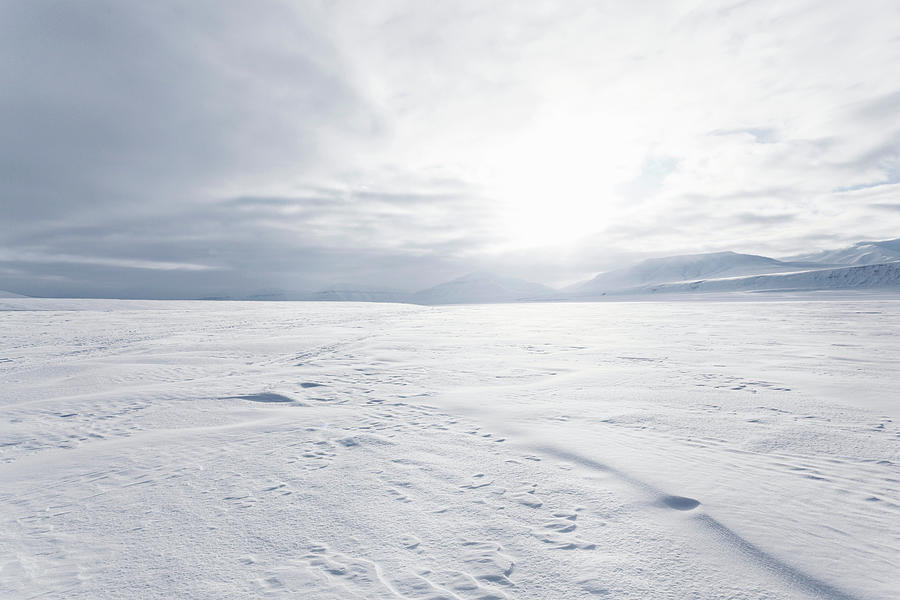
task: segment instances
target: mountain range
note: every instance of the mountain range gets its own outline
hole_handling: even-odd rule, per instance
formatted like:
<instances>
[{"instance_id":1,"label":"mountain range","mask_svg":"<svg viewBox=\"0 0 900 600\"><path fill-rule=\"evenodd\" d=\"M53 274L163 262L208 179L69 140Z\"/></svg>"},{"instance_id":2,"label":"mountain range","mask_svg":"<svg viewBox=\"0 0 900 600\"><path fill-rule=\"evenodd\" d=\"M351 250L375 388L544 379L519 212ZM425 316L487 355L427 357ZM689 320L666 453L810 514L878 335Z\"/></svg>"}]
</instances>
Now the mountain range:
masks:
<instances>
[{"instance_id":1,"label":"mountain range","mask_svg":"<svg viewBox=\"0 0 900 600\"><path fill-rule=\"evenodd\" d=\"M412 294L407 301L422 304L444 304L537 301L572 301L597 299L608 296L642 296L650 294L673 294L715 292L742 292L872 289L894 289L900 291L900 239L862 242L846 248L778 259L757 255L728 252L683 255L648 259L631 266L601 273L591 279L557 290L523 280L493 276L485 273L470 275Z\"/></svg>"},{"instance_id":2,"label":"mountain range","mask_svg":"<svg viewBox=\"0 0 900 600\"><path fill-rule=\"evenodd\" d=\"M729 252L686 255L649 259L632 266L600 274L590 280L565 288L563 292L577 296L594 296L666 282L675 282L711 278L720 278L786 272L822 268L822 264L814 262L782 261L762 256Z\"/></svg>"},{"instance_id":3,"label":"mountain range","mask_svg":"<svg viewBox=\"0 0 900 600\"><path fill-rule=\"evenodd\" d=\"M557 290L533 282L483 273L474 273L410 295L401 301L423 304L448 304L541 301L566 301L593 300L608 296L642 296L654 294L835 290L892 288L900 291L900 239L886 241L860 242L851 247L779 259L757 255L728 252L683 255L648 259L627 267L601 273L591 279Z\"/></svg>"},{"instance_id":4,"label":"mountain range","mask_svg":"<svg viewBox=\"0 0 900 600\"><path fill-rule=\"evenodd\" d=\"M900 260L900 239L871 242L860 242L850 247L836 250L826 251L811 254L794 256L786 259L796 261L809 261L817 263L824 263L838 265L867 265L891 262Z\"/></svg>"},{"instance_id":5,"label":"mountain range","mask_svg":"<svg viewBox=\"0 0 900 600\"><path fill-rule=\"evenodd\" d=\"M312 294L300 295L277 292L267 292L241 298L224 296L204 299L285 300L379 302L393 302L429 305L542 301L590 301L605 297L642 296L657 294L837 290L868 289L891 289L900 291L900 239L880 241L866 241L844 248L788 257L782 260L758 255L727 252L683 255L647 259L630 266L601 273L590 279L558 290L530 281L483 272L476 272L414 293L350 284L333 285ZM23 297L11 292L0 291L0 298Z\"/></svg>"}]
</instances>

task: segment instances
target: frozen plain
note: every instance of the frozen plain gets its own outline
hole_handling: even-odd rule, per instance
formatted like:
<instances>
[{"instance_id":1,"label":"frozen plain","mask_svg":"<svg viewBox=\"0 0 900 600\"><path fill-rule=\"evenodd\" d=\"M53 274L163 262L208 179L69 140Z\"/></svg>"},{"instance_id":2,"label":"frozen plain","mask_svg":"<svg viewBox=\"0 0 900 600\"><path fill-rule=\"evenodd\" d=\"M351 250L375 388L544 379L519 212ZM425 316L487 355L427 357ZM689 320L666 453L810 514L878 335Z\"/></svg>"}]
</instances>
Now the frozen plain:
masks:
<instances>
[{"instance_id":1,"label":"frozen plain","mask_svg":"<svg viewBox=\"0 0 900 600\"><path fill-rule=\"evenodd\" d=\"M227 598L380 599L767 598L888 599L900 588L900 301L894 295L828 301L591 303L434 307L384 304L0 300L0 598Z\"/></svg>"}]
</instances>

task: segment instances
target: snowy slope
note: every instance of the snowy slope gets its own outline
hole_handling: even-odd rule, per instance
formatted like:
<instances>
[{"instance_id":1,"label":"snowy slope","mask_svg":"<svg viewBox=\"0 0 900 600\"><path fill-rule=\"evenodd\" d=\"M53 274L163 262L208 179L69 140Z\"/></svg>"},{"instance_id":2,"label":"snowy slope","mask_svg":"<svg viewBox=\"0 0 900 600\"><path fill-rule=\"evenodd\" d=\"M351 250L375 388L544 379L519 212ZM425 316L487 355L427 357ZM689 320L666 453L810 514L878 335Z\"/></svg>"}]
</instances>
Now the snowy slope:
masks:
<instances>
[{"instance_id":1,"label":"snowy slope","mask_svg":"<svg viewBox=\"0 0 900 600\"><path fill-rule=\"evenodd\" d=\"M691 282L666 283L629 289L618 292L623 294L658 293L758 291L779 290L785 291L816 290L889 289L900 290L900 262L880 264L802 271L798 272L727 278L699 280Z\"/></svg>"},{"instance_id":2,"label":"snowy slope","mask_svg":"<svg viewBox=\"0 0 900 600\"><path fill-rule=\"evenodd\" d=\"M569 294L591 296L614 292L643 285L667 282L676 282L700 278L725 277L786 271L792 271L813 266L807 263L785 262L763 256L726 252L686 255L649 259L632 266L600 274L588 281L567 288L563 291Z\"/></svg>"},{"instance_id":3,"label":"snowy slope","mask_svg":"<svg viewBox=\"0 0 900 600\"><path fill-rule=\"evenodd\" d=\"M900 586L900 526L897 382L900 377L900 347L898 302L669 303L537 304L432 307L345 303L73 301L70 305L20 298L21 311L0 313L0 598L88 600L131 598L445 600L736 598L751 600L889 600Z\"/></svg>"},{"instance_id":4,"label":"snowy slope","mask_svg":"<svg viewBox=\"0 0 900 600\"><path fill-rule=\"evenodd\" d=\"M893 240L860 242L850 247L841 249L796 256L786 260L816 262L837 265L864 265L900 261L900 239Z\"/></svg>"},{"instance_id":5,"label":"snowy slope","mask_svg":"<svg viewBox=\"0 0 900 600\"><path fill-rule=\"evenodd\" d=\"M554 293L552 289L543 285L519 279L499 276L493 274L480 272L470 274L416 293L412 295L411 301L418 304L436 305L443 304L494 303L513 302L541 297Z\"/></svg>"},{"instance_id":6,"label":"snowy slope","mask_svg":"<svg viewBox=\"0 0 900 600\"><path fill-rule=\"evenodd\" d=\"M0 290L0 298L24 298L27 296L25 296L11 292Z\"/></svg>"}]
</instances>

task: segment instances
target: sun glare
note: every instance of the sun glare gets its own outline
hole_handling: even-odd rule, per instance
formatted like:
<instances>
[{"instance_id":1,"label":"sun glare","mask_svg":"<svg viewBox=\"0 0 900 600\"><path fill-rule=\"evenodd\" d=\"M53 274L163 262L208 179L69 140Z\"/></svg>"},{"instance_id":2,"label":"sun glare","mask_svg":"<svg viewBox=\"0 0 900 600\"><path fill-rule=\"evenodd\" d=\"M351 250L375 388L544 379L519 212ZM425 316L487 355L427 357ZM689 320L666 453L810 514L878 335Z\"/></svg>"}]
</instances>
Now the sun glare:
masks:
<instances>
[{"instance_id":1,"label":"sun glare","mask_svg":"<svg viewBox=\"0 0 900 600\"><path fill-rule=\"evenodd\" d=\"M507 245L511 248L525 248L552 245L566 245L602 228L617 210L616 185L623 179L622 170L614 156L614 144L601 144L592 136L577 130L574 118L571 126L535 130L514 147L507 147L500 154L490 187L491 195L496 198Z\"/></svg>"}]
</instances>

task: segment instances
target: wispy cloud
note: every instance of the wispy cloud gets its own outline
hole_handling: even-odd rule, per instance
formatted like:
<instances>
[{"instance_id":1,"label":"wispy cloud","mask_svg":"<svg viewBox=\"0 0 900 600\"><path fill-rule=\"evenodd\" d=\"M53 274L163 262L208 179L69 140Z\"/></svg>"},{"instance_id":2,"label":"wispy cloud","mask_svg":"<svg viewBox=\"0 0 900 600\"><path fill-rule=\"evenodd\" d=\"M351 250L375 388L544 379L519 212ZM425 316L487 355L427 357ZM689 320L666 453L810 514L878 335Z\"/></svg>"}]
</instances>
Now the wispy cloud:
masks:
<instances>
[{"instance_id":1,"label":"wispy cloud","mask_svg":"<svg viewBox=\"0 0 900 600\"><path fill-rule=\"evenodd\" d=\"M138 259L118 258L106 256L84 256L64 254L45 254L22 252L12 252L0 251L0 262L15 263L69 264L74 265L92 265L123 268L128 269L143 269L167 271L199 271L220 270L225 267L179 262L169 262Z\"/></svg>"},{"instance_id":2,"label":"wispy cloud","mask_svg":"<svg viewBox=\"0 0 900 600\"><path fill-rule=\"evenodd\" d=\"M222 1L129 3L89 0L76 3L10 1L0 5L0 233L2 287L36 293L207 295L267 288L310 289L340 280L412 289L477 268L492 267L551 283L572 280L641 254L731 249L786 255L866 238L895 237L896 174L900 171L900 83L885 75L900 61L900 8L892 0L870 0L864 7L840 0L598 3L586 0L511 3L394 1L317 3Z\"/></svg>"}]
</instances>

